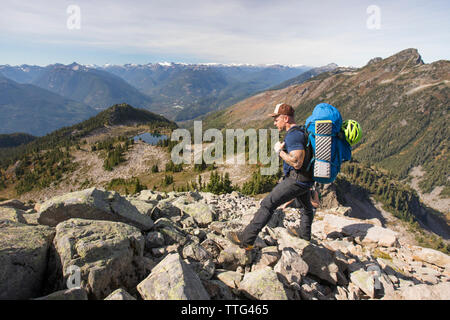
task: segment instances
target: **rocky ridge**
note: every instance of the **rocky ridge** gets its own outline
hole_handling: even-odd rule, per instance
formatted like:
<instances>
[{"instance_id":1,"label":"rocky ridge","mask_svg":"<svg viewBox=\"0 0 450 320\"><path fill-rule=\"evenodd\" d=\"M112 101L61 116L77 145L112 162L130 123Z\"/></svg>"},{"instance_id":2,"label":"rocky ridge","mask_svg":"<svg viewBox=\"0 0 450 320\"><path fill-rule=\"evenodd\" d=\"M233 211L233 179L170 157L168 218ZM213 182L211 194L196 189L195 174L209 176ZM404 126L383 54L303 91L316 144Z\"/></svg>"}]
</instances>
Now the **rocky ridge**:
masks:
<instances>
[{"instance_id":1,"label":"rocky ridge","mask_svg":"<svg viewBox=\"0 0 450 320\"><path fill-rule=\"evenodd\" d=\"M395 231L383 227L378 219L365 220L348 217L352 208L340 206L333 194L329 193L323 200L324 208L318 210L314 220L311 241L306 241L288 234L286 227L298 225L302 216L296 208L277 209L268 224L259 235L252 251L247 252L229 241L226 236L230 230L243 229L251 219L259 207L259 201L236 192L220 195L198 192L166 193L144 190L133 196L122 197L116 192L93 188L54 197L31 208L18 201L0 202L0 299L53 299L164 300L168 299L207 300L262 299L300 300L419 299L450 299L450 256L435 250L408 245Z\"/></svg>"}]
</instances>

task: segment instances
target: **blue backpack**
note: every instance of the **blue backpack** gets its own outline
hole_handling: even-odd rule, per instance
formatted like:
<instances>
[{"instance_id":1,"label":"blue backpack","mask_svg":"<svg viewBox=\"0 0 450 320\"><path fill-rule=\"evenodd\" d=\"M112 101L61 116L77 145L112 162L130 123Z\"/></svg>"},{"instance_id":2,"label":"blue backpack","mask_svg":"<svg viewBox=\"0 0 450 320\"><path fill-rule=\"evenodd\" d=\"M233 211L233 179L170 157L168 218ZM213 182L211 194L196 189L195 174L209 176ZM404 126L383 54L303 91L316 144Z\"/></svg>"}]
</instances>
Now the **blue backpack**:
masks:
<instances>
[{"instance_id":1,"label":"blue backpack","mask_svg":"<svg viewBox=\"0 0 450 320\"><path fill-rule=\"evenodd\" d=\"M340 171L341 163L351 159L351 146L346 140L341 131L342 119L340 112L336 108L329 104L325 103L319 103L314 109L311 116L306 119L304 129L308 139L307 147L312 146L312 155L306 169L311 172L313 180L324 184L333 182Z\"/></svg>"}]
</instances>

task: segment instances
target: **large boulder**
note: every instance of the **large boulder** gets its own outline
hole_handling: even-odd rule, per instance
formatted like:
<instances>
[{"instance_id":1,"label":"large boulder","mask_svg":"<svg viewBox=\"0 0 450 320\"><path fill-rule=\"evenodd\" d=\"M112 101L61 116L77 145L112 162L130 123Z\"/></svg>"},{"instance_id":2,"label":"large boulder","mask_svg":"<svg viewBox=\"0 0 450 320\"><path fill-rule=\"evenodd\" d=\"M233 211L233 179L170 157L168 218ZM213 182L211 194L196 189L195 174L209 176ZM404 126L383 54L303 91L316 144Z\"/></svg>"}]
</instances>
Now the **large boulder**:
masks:
<instances>
[{"instance_id":1,"label":"large boulder","mask_svg":"<svg viewBox=\"0 0 450 320\"><path fill-rule=\"evenodd\" d=\"M182 211L177 207L172 204L173 199L170 198L159 201L154 208L151 213L151 217L155 220L162 218L178 219L182 216Z\"/></svg>"},{"instance_id":2,"label":"large boulder","mask_svg":"<svg viewBox=\"0 0 450 320\"><path fill-rule=\"evenodd\" d=\"M260 250L256 256L255 260L252 267L252 271L268 266L273 267L277 262L280 258L280 254L276 246L270 246L264 248Z\"/></svg>"},{"instance_id":3,"label":"large boulder","mask_svg":"<svg viewBox=\"0 0 450 320\"><path fill-rule=\"evenodd\" d=\"M209 243L205 240L201 245L211 254L215 261L219 266L221 268L229 270L236 270L239 266L243 266L250 265L253 260L253 256L252 251L248 251L231 242L231 241L226 238L216 235L213 233L207 233L207 239Z\"/></svg>"},{"instance_id":4,"label":"large boulder","mask_svg":"<svg viewBox=\"0 0 450 320\"><path fill-rule=\"evenodd\" d=\"M279 273L288 285L294 282L295 283L300 284L302 279L308 272L309 268L306 262L302 259L298 253L291 248L285 248L282 252L281 258L275 266L273 270Z\"/></svg>"},{"instance_id":5,"label":"large boulder","mask_svg":"<svg viewBox=\"0 0 450 320\"><path fill-rule=\"evenodd\" d=\"M119 288L113 292L107 297L103 300L137 300L125 290L121 288Z\"/></svg>"},{"instance_id":6,"label":"large boulder","mask_svg":"<svg viewBox=\"0 0 450 320\"><path fill-rule=\"evenodd\" d=\"M420 284L404 287L401 288L388 295L384 296L383 300L450 300L450 282L442 282L435 285Z\"/></svg>"},{"instance_id":7,"label":"large boulder","mask_svg":"<svg viewBox=\"0 0 450 320\"><path fill-rule=\"evenodd\" d=\"M398 234L392 230L368 223L364 222L364 220L342 217L331 214L326 214L323 220L325 224L325 232L329 235L336 234L341 234L344 236L350 236L355 238L363 244L372 244L380 246L389 247L398 246Z\"/></svg>"},{"instance_id":8,"label":"large boulder","mask_svg":"<svg viewBox=\"0 0 450 320\"><path fill-rule=\"evenodd\" d=\"M202 282L205 288L212 300L232 300L236 299L233 294L231 289L225 283L220 280L203 280Z\"/></svg>"},{"instance_id":9,"label":"large boulder","mask_svg":"<svg viewBox=\"0 0 450 320\"><path fill-rule=\"evenodd\" d=\"M310 242L305 240L298 237L293 236L287 232L289 231L282 227L278 227L273 229L273 238L277 239L278 243L278 248L281 252L286 248L292 248L300 254L303 252L304 248L305 248L310 245Z\"/></svg>"},{"instance_id":10,"label":"large boulder","mask_svg":"<svg viewBox=\"0 0 450 320\"><path fill-rule=\"evenodd\" d=\"M185 246L182 251L183 258L188 259L204 262L205 261L212 259L212 258L209 252L199 244L195 243L189 243L191 244Z\"/></svg>"},{"instance_id":11,"label":"large boulder","mask_svg":"<svg viewBox=\"0 0 450 320\"><path fill-rule=\"evenodd\" d=\"M252 260L252 252L239 247L238 245L230 244L221 251L217 260L218 264L220 265L225 269L232 270L236 270L238 266L245 266L251 264Z\"/></svg>"},{"instance_id":12,"label":"large boulder","mask_svg":"<svg viewBox=\"0 0 450 320\"><path fill-rule=\"evenodd\" d=\"M48 254L55 232L52 228L44 226L29 226L7 220L0 221L0 299L28 299L38 297L42 295L42 283L44 283L47 266Z\"/></svg>"},{"instance_id":13,"label":"large boulder","mask_svg":"<svg viewBox=\"0 0 450 320\"><path fill-rule=\"evenodd\" d=\"M136 197L137 200L149 202L154 201L158 201L162 199L163 199L163 197L161 193L150 190L142 190Z\"/></svg>"},{"instance_id":14,"label":"large boulder","mask_svg":"<svg viewBox=\"0 0 450 320\"><path fill-rule=\"evenodd\" d=\"M281 281L279 280L276 272L269 267L267 267L251 272L246 273L243 279L240 283L239 290L243 292L247 297L251 299L262 300L287 300L288 296Z\"/></svg>"},{"instance_id":15,"label":"large boulder","mask_svg":"<svg viewBox=\"0 0 450 320\"><path fill-rule=\"evenodd\" d=\"M215 265L211 256L208 251L207 251L199 244L195 243L191 243L183 248L182 253L183 257L186 261L193 269L197 273L201 280L209 280L214 275L215 269Z\"/></svg>"},{"instance_id":16,"label":"large boulder","mask_svg":"<svg viewBox=\"0 0 450 320\"><path fill-rule=\"evenodd\" d=\"M8 220L24 224L28 224L25 218L24 217L25 211L11 207L0 207L0 220Z\"/></svg>"},{"instance_id":17,"label":"large boulder","mask_svg":"<svg viewBox=\"0 0 450 320\"><path fill-rule=\"evenodd\" d=\"M186 264L178 253L173 253L167 255L159 264L155 266L148 277L138 284L137 288L143 299L148 300L209 300L210 298L200 279L187 263Z\"/></svg>"},{"instance_id":18,"label":"large boulder","mask_svg":"<svg viewBox=\"0 0 450 320\"><path fill-rule=\"evenodd\" d=\"M73 276L71 269L75 268L79 269L80 286L88 292L90 298L103 299L116 289L122 287L129 290L134 288L145 275L142 267L142 263L145 241L139 229L124 223L81 219L71 219L57 224L54 242L55 252L53 252L52 266L56 279L53 279L58 287L65 286Z\"/></svg>"},{"instance_id":19,"label":"large boulder","mask_svg":"<svg viewBox=\"0 0 450 320\"><path fill-rule=\"evenodd\" d=\"M88 300L88 296L86 291L84 288L76 287L74 288L68 289L55 292L43 297L40 297L33 300Z\"/></svg>"},{"instance_id":20,"label":"large boulder","mask_svg":"<svg viewBox=\"0 0 450 320\"><path fill-rule=\"evenodd\" d=\"M274 229L274 233L278 241L278 249L283 252L285 249L293 250L307 263L309 272L311 274L334 285L336 284L345 285L347 284L347 279L343 273L342 264L337 261L333 251L321 246L316 245L311 242L290 235L285 228L278 227Z\"/></svg>"},{"instance_id":21,"label":"large boulder","mask_svg":"<svg viewBox=\"0 0 450 320\"><path fill-rule=\"evenodd\" d=\"M189 202L185 197L181 197L171 203L178 208L183 212L192 217L195 221L200 227L206 227L215 220L215 215L214 211L210 207L210 206L204 203L200 202Z\"/></svg>"},{"instance_id":22,"label":"large boulder","mask_svg":"<svg viewBox=\"0 0 450 320\"><path fill-rule=\"evenodd\" d=\"M215 241L212 239L206 239L202 242L201 243L202 247L207 251L213 259L213 260L216 264L219 256L220 256L220 252L222 251L222 248L219 243ZM208 233L207 236L209 235Z\"/></svg>"},{"instance_id":23,"label":"large boulder","mask_svg":"<svg viewBox=\"0 0 450 320\"><path fill-rule=\"evenodd\" d=\"M242 274L238 272L222 269L217 269L215 273L215 278L216 278L224 283L229 287L233 289L238 288L242 279Z\"/></svg>"},{"instance_id":24,"label":"large boulder","mask_svg":"<svg viewBox=\"0 0 450 320\"><path fill-rule=\"evenodd\" d=\"M316 276L321 279L326 281L334 285L338 284L341 285L347 285L348 282L346 277L343 272L344 267L341 263L337 261L333 251L321 246L311 244L303 250L301 255L302 259L306 262L309 268L309 273Z\"/></svg>"},{"instance_id":25,"label":"large boulder","mask_svg":"<svg viewBox=\"0 0 450 320\"><path fill-rule=\"evenodd\" d=\"M414 260L426 262L446 269L450 271L450 256L446 254L436 250L429 248L415 247L415 249L413 253L413 258Z\"/></svg>"},{"instance_id":26,"label":"large boulder","mask_svg":"<svg viewBox=\"0 0 450 320\"><path fill-rule=\"evenodd\" d=\"M146 241L145 245L146 249L148 249L160 247L164 246L165 242L164 235L159 232L155 231L153 232L149 232L146 236Z\"/></svg>"},{"instance_id":27,"label":"large boulder","mask_svg":"<svg viewBox=\"0 0 450 320\"><path fill-rule=\"evenodd\" d=\"M12 200L7 200L0 202L0 207L9 207L25 211L31 209L32 207L26 205L20 201L16 199L10 199Z\"/></svg>"},{"instance_id":28,"label":"large boulder","mask_svg":"<svg viewBox=\"0 0 450 320\"><path fill-rule=\"evenodd\" d=\"M124 198L114 191L107 191L100 189L92 188L66 194L52 198L46 201L39 206L39 215L38 223L45 225L54 226L63 221L73 218L79 218L91 220L103 220L128 223L145 231L153 228L153 221L150 216L142 214L137 208Z\"/></svg>"},{"instance_id":29,"label":"large boulder","mask_svg":"<svg viewBox=\"0 0 450 320\"><path fill-rule=\"evenodd\" d=\"M23 215L23 217L28 225L39 225L38 221L39 215L39 213L30 213Z\"/></svg>"},{"instance_id":30,"label":"large boulder","mask_svg":"<svg viewBox=\"0 0 450 320\"><path fill-rule=\"evenodd\" d=\"M329 297L332 295L331 288L325 285L320 283L314 279L306 276L302 279L302 283L299 290L300 299L305 300L328 300L333 298Z\"/></svg>"},{"instance_id":31,"label":"large boulder","mask_svg":"<svg viewBox=\"0 0 450 320\"><path fill-rule=\"evenodd\" d=\"M350 274L350 279L353 284L360 289L368 296L372 298L376 297L375 296L376 290L374 275L362 269L360 269L355 271Z\"/></svg>"},{"instance_id":32,"label":"large boulder","mask_svg":"<svg viewBox=\"0 0 450 320\"><path fill-rule=\"evenodd\" d=\"M156 206L156 204L150 202L142 201L134 199L130 199L129 201L133 207L134 206L141 214L146 215L150 217L152 212Z\"/></svg>"},{"instance_id":33,"label":"large boulder","mask_svg":"<svg viewBox=\"0 0 450 320\"><path fill-rule=\"evenodd\" d=\"M188 241L187 237L184 231L180 228L171 220L167 218L159 218L155 223L154 228L162 235L164 239L164 243L167 245L171 245L177 243L183 245Z\"/></svg>"}]
</instances>

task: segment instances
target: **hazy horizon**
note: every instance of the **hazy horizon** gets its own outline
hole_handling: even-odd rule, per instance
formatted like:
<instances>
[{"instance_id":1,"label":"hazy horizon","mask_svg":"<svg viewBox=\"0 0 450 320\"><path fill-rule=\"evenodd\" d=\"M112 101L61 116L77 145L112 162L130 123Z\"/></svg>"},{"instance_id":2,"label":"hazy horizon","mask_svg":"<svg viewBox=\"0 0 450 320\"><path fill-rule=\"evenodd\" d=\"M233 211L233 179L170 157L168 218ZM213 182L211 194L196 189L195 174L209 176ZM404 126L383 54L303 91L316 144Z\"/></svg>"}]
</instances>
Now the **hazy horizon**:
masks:
<instances>
[{"instance_id":1,"label":"hazy horizon","mask_svg":"<svg viewBox=\"0 0 450 320\"><path fill-rule=\"evenodd\" d=\"M0 41L2 48L0 55L0 64L19 65L25 64L43 66L56 63L69 64L75 61L83 65L106 65L143 64L163 62L194 64L216 63L220 64L283 65L302 65L314 67L335 63L341 66L361 67L374 57L385 58L408 48L416 48L426 63L447 59L450 51L450 21L448 17L450 2L437 0L424 3L419 1L361 1L351 0L344 3L328 0L315 3L304 1L284 0L280 1L232 0L225 2L215 2L203 0L183 1L142 1L136 0L113 2L104 0L90 1L85 0L67 1L44 0L37 2L21 3L11 0L3 0L0 15Z\"/></svg>"}]
</instances>

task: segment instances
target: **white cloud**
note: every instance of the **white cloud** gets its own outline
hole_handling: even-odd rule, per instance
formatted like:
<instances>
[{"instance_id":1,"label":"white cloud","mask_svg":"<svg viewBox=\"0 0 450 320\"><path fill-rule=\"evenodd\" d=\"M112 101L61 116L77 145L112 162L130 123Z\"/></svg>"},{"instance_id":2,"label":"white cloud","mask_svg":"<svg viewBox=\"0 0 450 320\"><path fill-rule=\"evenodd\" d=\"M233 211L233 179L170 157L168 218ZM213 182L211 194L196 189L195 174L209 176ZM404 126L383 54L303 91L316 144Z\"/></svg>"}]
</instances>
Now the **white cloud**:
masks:
<instances>
[{"instance_id":1,"label":"white cloud","mask_svg":"<svg viewBox=\"0 0 450 320\"><path fill-rule=\"evenodd\" d=\"M394 37L395 31L411 28L414 22L409 21L407 26L403 25L413 9L409 7L402 11L402 6L392 6L381 0L382 20L382 30L377 33L368 31L366 27L366 7L373 3L369 1L322 1L316 4L306 1L285 0L281 1L239 1L235 0L223 1L200 0L184 1L113 1L109 0L89 1L84 0L66 1L36 1L25 4L10 0L3 0L0 15L0 33L11 38L38 43L117 51L123 50L140 54L191 56L203 61L247 63L271 63L320 65L332 62L340 64L362 64L382 52L396 53L391 48L402 44L401 37ZM69 30L66 25L68 15L65 9L73 4L81 8L81 30Z\"/></svg>"}]
</instances>

